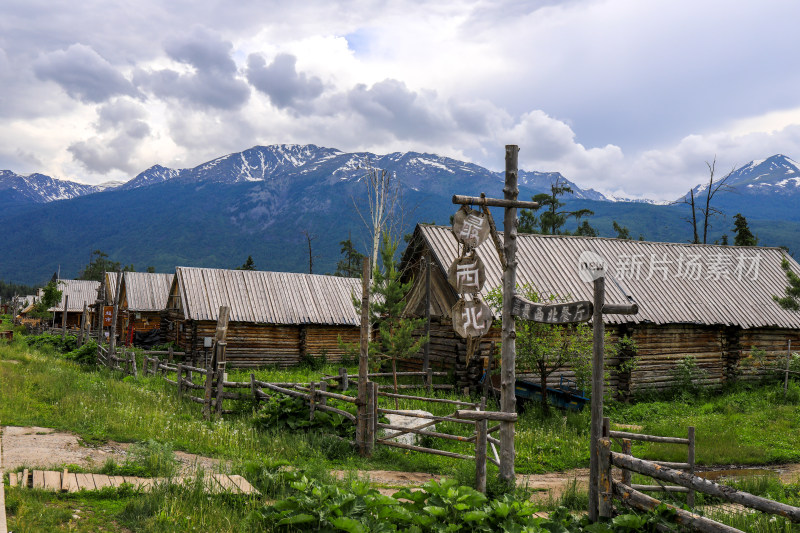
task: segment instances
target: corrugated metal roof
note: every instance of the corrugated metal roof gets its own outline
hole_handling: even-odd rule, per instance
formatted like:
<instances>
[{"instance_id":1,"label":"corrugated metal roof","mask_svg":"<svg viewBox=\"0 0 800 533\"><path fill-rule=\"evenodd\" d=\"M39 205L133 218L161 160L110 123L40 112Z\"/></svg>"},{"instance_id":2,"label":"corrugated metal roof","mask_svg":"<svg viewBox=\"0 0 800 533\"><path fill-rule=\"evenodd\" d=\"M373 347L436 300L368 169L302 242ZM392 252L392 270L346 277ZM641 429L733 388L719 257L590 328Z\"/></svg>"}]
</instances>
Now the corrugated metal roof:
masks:
<instances>
[{"instance_id":1,"label":"corrugated metal roof","mask_svg":"<svg viewBox=\"0 0 800 533\"><path fill-rule=\"evenodd\" d=\"M103 287L99 287L98 290L105 289L105 294L100 296L103 296L103 300L106 305L110 305L114 303L116 292L118 273L112 271L105 273L105 282Z\"/></svg>"},{"instance_id":2,"label":"corrugated metal roof","mask_svg":"<svg viewBox=\"0 0 800 533\"><path fill-rule=\"evenodd\" d=\"M593 300L593 284L581 280L578 274L579 257L583 251L593 251L606 261L608 272L605 286L607 303L628 303L625 292L639 305L639 313L635 315L604 315L605 323L690 323L710 325L728 325L746 328L763 327L800 328L800 313L784 310L772 300L772 295L783 296L787 281L781 266L782 250L778 248L680 244L636 241L602 238L519 234L517 241L517 285L531 284L539 293L554 294L566 300ZM419 225L418 229L444 273L459 253L457 242L449 227ZM490 238L476 250L486 267L486 283L481 295L502 284L502 270L493 244ZM800 265L787 255L795 272L800 272Z\"/></svg>"},{"instance_id":3,"label":"corrugated metal roof","mask_svg":"<svg viewBox=\"0 0 800 533\"><path fill-rule=\"evenodd\" d=\"M131 311L160 311L166 308L168 296L174 278L174 274L138 272L123 272L121 294L124 294L127 301L127 309Z\"/></svg>"},{"instance_id":4,"label":"corrugated metal roof","mask_svg":"<svg viewBox=\"0 0 800 533\"><path fill-rule=\"evenodd\" d=\"M361 280L356 278L290 273L184 267L176 267L176 280L182 301L185 317L192 320L217 321L220 305L231 307L230 321L278 324L360 325L360 315L353 303L352 298L361 299Z\"/></svg>"},{"instance_id":5,"label":"corrugated metal roof","mask_svg":"<svg viewBox=\"0 0 800 533\"><path fill-rule=\"evenodd\" d=\"M83 312L84 303L90 306L95 304L97 297L97 292L101 282L82 280L65 280L59 279L57 283L57 288L62 291L62 297L60 303L56 306L49 309L50 312L63 311L65 298L68 294L68 312Z\"/></svg>"}]
</instances>

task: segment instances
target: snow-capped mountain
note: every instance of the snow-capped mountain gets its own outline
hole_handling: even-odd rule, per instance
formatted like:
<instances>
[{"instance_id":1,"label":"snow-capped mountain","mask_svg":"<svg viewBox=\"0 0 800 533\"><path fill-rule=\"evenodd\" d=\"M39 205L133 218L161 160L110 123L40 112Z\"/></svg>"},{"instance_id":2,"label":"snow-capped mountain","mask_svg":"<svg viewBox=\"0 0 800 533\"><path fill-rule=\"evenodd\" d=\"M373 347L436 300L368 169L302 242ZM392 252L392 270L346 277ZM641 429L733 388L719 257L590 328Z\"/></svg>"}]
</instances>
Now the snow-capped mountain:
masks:
<instances>
[{"instance_id":1,"label":"snow-capped mountain","mask_svg":"<svg viewBox=\"0 0 800 533\"><path fill-rule=\"evenodd\" d=\"M36 173L25 176L20 175L8 170L1 170L0 175L0 192L2 192L3 203L45 203L60 200L65 200L97 192L98 187L65 180L60 180L41 174Z\"/></svg>"},{"instance_id":2,"label":"snow-capped mountain","mask_svg":"<svg viewBox=\"0 0 800 533\"><path fill-rule=\"evenodd\" d=\"M800 194L800 165L788 157L780 154L776 154L766 159L753 161L733 171L725 184L738 194L765 196L776 194L782 196ZM703 183L693 188L695 199L706 190L708 183ZM717 182L722 178L718 174Z\"/></svg>"},{"instance_id":3,"label":"snow-capped mountain","mask_svg":"<svg viewBox=\"0 0 800 533\"><path fill-rule=\"evenodd\" d=\"M764 194L800 194L800 167L795 161L781 154L777 154L767 159L759 161L753 161L733 172L726 183L743 193Z\"/></svg>"}]
</instances>

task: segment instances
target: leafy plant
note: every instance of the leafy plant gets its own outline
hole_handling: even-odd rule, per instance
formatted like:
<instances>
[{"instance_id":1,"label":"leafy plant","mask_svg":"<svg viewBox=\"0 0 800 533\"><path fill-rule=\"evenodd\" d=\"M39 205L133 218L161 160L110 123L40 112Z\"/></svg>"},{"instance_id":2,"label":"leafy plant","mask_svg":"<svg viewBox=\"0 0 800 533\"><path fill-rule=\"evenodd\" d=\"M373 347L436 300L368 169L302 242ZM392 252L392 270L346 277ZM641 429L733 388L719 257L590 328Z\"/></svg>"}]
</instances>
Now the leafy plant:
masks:
<instances>
[{"instance_id":1,"label":"leafy plant","mask_svg":"<svg viewBox=\"0 0 800 533\"><path fill-rule=\"evenodd\" d=\"M76 349L77 343L77 338L73 335L67 335L62 339L62 335L54 335L47 333L43 333L40 335L26 337L25 341L27 345L37 349L49 350L53 352L62 353L70 352Z\"/></svg>"},{"instance_id":2,"label":"leafy plant","mask_svg":"<svg viewBox=\"0 0 800 533\"><path fill-rule=\"evenodd\" d=\"M96 363L97 345L94 341L89 341L82 346L64 354L64 358L71 360L83 365L92 365Z\"/></svg>"},{"instance_id":3,"label":"leafy plant","mask_svg":"<svg viewBox=\"0 0 800 533\"><path fill-rule=\"evenodd\" d=\"M697 394L701 390L699 382L706 376L707 372L698 365L696 359L693 355L686 355L677 363L675 368L671 372L675 383L674 388L678 394L688 393L689 394Z\"/></svg>"},{"instance_id":4,"label":"leafy plant","mask_svg":"<svg viewBox=\"0 0 800 533\"><path fill-rule=\"evenodd\" d=\"M340 414L316 410L314 420L310 420L310 409L302 399L276 395L263 402L263 406L255 416L253 422L258 428L276 430L324 430L342 436L353 437L355 428L350 421Z\"/></svg>"}]
</instances>

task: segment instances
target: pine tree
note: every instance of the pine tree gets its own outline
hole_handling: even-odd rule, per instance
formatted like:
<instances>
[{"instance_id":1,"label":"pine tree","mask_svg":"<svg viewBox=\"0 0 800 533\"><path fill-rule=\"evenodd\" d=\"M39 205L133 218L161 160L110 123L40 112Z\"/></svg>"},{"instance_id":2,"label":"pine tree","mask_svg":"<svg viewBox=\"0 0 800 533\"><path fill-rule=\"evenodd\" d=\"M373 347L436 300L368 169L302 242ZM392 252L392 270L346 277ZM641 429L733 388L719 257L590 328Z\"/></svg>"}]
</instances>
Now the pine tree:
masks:
<instances>
[{"instance_id":1,"label":"pine tree","mask_svg":"<svg viewBox=\"0 0 800 533\"><path fill-rule=\"evenodd\" d=\"M627 227L622 226L615 221L612 221L613 229L617 232L616 239L631 240L630 231ZM639 239L642 240L644 239Z\"/></svg>"},{"instance_id":2,"label":"pine tree","mask_svg":"<svg viewBox=\"0 0 800 533\"><path fill-rule=\"evenodd\" d=\"M734 246L757 246L757 238L752 233L749 228L745 217L740 214L742 213L737 213L734 217L735 225L733 230L735 234L734 241Z\"/></svg>"},{"instance_id":3,"label":"pine tree","mask_svg":"<svg viewBox=\"0 0 800 533\"><path fill-rule=\"evenodd\" d=\"M539 208L532 210L521 210L519 221L519 233L537 233L554 235L563 233L561 229L570 217L580 221L581 217L594 215L593 211L586 209L571 211L558 209L566 205L558 199L565 194L574 194L573 190L567 184L561 184L559 177L551 186L551 192L537 194L531 199L539 204ZM542 208L546 209L539 215L535 214Z\"/></svg>"},{"instance_id":4,"label":"pine tree","mask_svg":"<svg viewBox=\"0 0 800 533\"><path fill-rule=\"evenodd\" d=\"M248 270L252 271L257 269L254 262L252 258L253 257L249 255L247 259L243 265L239 267L236 268L236 270Z\"/></svg>"},{"instance_id":5,"label":"pine tree","mask_svg":"<svg viewBox=\"0 0 800 533\"><path fill-rule=\"evenodd\" d=\"M791 264L785 256L782 259L781 266L785 273L787 278L788 285L785 289L785 294L783 297L773 296L773 299L784 309L796 311L800 311L800 276L791 270Z\"/></svg>"},{"instance_id":6,"label":"pine tree","mask_svg":"<svg viewBox=\"0 0 800 533\"><path fill-rule=\"evenodd\" d=\"M340 242L341 248L340 252L344 257L338 262L334 275L344 277L361 278L361 267L364 256L356 250L352 242L350 235L348 235L348 239Z\"/></svg>"}]
</instances>

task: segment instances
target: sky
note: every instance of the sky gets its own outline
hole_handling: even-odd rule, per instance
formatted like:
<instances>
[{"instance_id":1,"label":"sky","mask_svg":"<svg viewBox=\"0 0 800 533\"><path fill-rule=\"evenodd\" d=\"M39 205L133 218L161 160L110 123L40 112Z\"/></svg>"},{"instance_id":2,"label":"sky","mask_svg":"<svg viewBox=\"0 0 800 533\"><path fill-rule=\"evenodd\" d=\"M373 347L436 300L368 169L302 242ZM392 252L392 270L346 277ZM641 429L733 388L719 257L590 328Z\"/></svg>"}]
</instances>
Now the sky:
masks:
<instances>
[{"instance_id":1,"label":"sky","mask_svg":"<svg viewBox=\"0 0 800 533\"><path fill-rule=\"evenodd\" d=\"M502 170L505 144L519 144L521 169L559 172L580 186L619 196L674 199L708 178L707 164L715 159L718 173L779 153L800 161L800 3L795 0L468 0L444 1L390 0L222 1L2 0L0 16L0 168L25 175L36 172L85 183L126 180L155 164L182 169L257 145L295 143L382 154L412 150L456 158Z\"/></svg>"}]
</instances>

